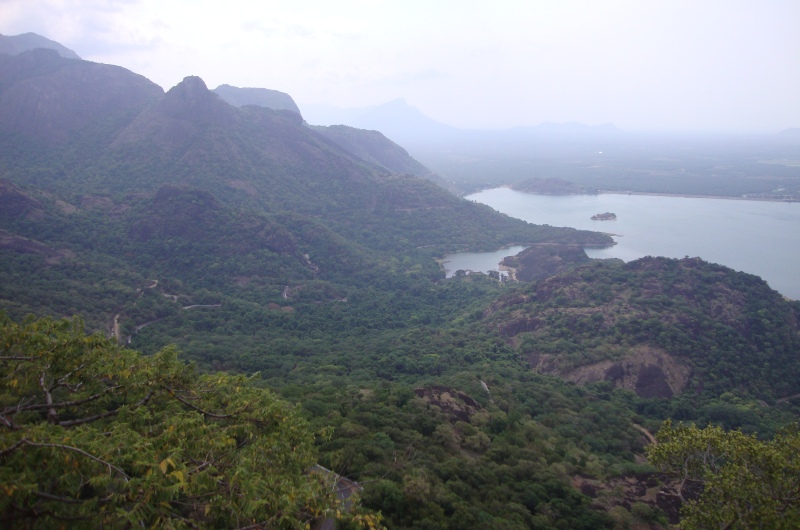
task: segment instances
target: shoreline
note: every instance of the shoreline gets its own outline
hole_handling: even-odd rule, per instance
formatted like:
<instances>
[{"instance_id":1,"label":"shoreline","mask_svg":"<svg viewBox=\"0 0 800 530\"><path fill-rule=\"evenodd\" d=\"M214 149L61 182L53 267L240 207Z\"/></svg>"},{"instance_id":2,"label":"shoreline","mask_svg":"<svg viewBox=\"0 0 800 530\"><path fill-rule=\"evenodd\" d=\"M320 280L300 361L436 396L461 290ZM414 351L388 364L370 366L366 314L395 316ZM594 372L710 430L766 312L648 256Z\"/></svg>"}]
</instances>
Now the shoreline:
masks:
<instances>
[{"instance_id":1,"label":"shoreline","mask_svg":"<svg viewBox=\"0 0 800 530\"><path fill-rule=\"evenodd\" d=\"M509 184L502 185L483 189L461 196L464 197L492 189L505 188L522 193L534 195L553 196L580 196L608 194L619 195L658 196L669 197L692 198L719 199L769 202L792 203L796 203L800 202L800 198L794 199L785 199L754 197L715 195L707 195L684 193L649 192L633 191L607 190L600 189L597 193L572 193L560 194L540 193L517 190Z\"/></svg>"},{"instance_id":2,"label":"shoreline","mask_svg":"<svg viewBox=\"0 0 800 530\"><path fill-rule=\"evenodd\" d=\"M645 196L660 196L669 197L692 198L719 199L752 201L771 202L793 203L800 202L800 199L785 199L767 198L751 197L735 196L713 195L703 195L683 193L640 192L629 191L599 190L598 194L630 195Z\"/></svg>"}]
</instances>

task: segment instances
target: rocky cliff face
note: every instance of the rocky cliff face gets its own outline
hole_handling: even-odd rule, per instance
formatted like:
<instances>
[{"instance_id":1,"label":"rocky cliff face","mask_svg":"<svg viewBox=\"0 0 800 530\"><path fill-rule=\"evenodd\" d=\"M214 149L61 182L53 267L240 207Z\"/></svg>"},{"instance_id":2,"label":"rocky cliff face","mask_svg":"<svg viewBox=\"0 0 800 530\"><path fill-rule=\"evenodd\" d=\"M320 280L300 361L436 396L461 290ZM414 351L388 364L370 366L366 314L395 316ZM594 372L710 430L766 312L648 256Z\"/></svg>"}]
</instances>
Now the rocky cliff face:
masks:
<instances>
[{"instance_id":1,"label":"rocky cliff face","mask_svg":"<svg viewBox=\"0 0 800 530\"><path fill-rule=\"evenodd\" d=\"M145 108L163 98L163 89L150 81L121 67L63 58L54 50L36 49L17 56L0 55L0 132L34 139L52 144L65 144L87 133L98 136L98 141L110 142L114 135L128 124Z\"/></svg>"},{"instance_id":2,"label":"rocky cliff face","mask_svg":"<svg viewBox=\"0 0 800 530\"><path fill-rule=\"evenodd\" d=\"M688 384L692 371L692 366L688 359L675 357L662 349L641 345L630 350L623 358L614 360L605 360L584 365L564 371L559 368L557 358L553 355L533 352L528 355L528 361L534 371L559 376L568 381L580 384L602 381L612 382L614 386L631 390L641 397L650 398L670 398L681 393Z\"/></svg>"}]
</instances>

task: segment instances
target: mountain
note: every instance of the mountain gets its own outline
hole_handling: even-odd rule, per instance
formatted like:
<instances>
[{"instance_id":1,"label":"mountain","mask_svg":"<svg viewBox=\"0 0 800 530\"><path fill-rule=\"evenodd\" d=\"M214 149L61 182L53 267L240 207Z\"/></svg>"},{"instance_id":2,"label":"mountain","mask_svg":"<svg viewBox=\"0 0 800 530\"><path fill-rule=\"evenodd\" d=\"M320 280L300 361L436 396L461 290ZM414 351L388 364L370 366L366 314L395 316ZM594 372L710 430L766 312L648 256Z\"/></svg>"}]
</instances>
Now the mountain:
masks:
<instances>
[{"instance_id":1,"label":"mountain","mask_svg":"<svg viewBox=\"0 0 800 530\"><path fill-rule=\"evenodd\" d=\"M609 244L608 236L533 226L498 214L490 209L455 197L425 180L394 175L384 167L371 164L305 125L298 113L255 106L233 107L214 94L198 77L188 77L165 94L153 83L122 68L60 58L53 51L37 50L17 56L6 56L0 84L0 133L8 140L0 158L2 177L16 183L41 185L70 194L154 193L165 184L187 186L207 190L223 203L274 212L288 211L322 217L343 234L362 240L381 240L380 245L426 246L487 248L519 241L534 242L568 235L593 244ZM394 146L380 142L408 165L402 169L419 169ZM411 238L401 235L413 226L428 226ZM48 171L41 172L35 160L51 160Z\"/></svg>"},{"instance_id":2,"label":"mountain","mask_svg":"<svg viewBox=\"0 0 800 530\"><path fill-rule=\"evenodd\" d=\"M64 58L52 50L36 49L14 56L0 55L0 132L7 146L38 142L38 148L44 152L54 145L76 144L87 140L92 148L106 145L145 108L163 97L163 91L159 86L143 77L120 67Z\"/></svg>"},{"instance_id":3,"label":"mountain","mask_svg":"<svg viewBox=\"0 0 800 530\"><path fill-rule=\"evenodd\" d=\"M324 125L342 124L358 128L378 130L399 144L418 150L427 151L433 146L470 150L477 146L483 151L490 151L513 144L557 143L614 138L623 133L612 124L593 126L576 123L544 123L533 126L522 126L505 129L490 130L476 129L459 129L434 120L408 104L402 98L380 105L361 108L339 108L328 105L306 105L304 114L309 123Z\"/></svg>"},{"instance_id":4,"label":"mountain","mask_svg":"<svg viewBox=\"0 0 800 530\"><path fill-rule=\"evenodd\" d=\"M556 374L572 382L608 381L645 397L671 398L683 392L720 394L734 390L773 400L792 394L800 381L800 333L800 312L759 278L695 258L677 259L647 257L627 263L598 261L546 279L493 304L483 315L487 322L520 351L536 372ZM527 250L517 258L524 273Z\"/></svg>"},{"instance_id":5,"label":"mountain","mask_svg":"<svg viewBox=\"0 0 800 530\"><path fill-rule=\"evenodd\" d=\"M31 32L13 36L8 36L0 34L0 54L17 55L26 51L42 48L56 50L60 56L70 59L81 59L75 52L56 42Z\"/></svg>"},{"instance_id":6,"label":"mountain","mask_svg":"<svg viewBox=\"0 0 800 530\"><path fill-rule=\"evenodd\" d=\"M440 143L460 134L460 130L438 122L430 118L414 107L410 106L402 99L397 99L381 105L361 108L347 109L338 109L334 107L319 105L309 105L304 112L306 119L309 123L320 125L346 125L362 129L378 130L397 144L409 146L430 143Z\"/></svg>"},{"instance_id":7,"label":"mountain","mask_svg":"<svg viewBox=\"0 0 800 530\"><path fill-rule=\"evenodd\" d=\"M310 126L317 132L331 140L350 153L365 161L385 169L392 173L406 173L427 178L446 188L447 184L414 159L401 147L388 139L379 132L338 125L329 127L317 126ZM212 90L224 100L234 106L255 105L274 110L290 110L300 114L300 110L289 95L278 91L261 88L239 88L228 85L222 85Z\"/></svg>"},{"instance_id":8,"label":"mountain","mask_svg":"<svg viewBox=\"0 0 800 530\"><path fill-rule=\"evenodd\" d=\"M388 103L370 108L361 113L355 121L355 126L360 128L380 130L388 136L401 144L411 141L418 143L428 141L432 141L455 134L457 129L433 120L414 107L410 106L401 98Z\"/></svg>"},{"instance_id":9,"label":"mountain","mask_svg":"<svg viewBox=\"0 0 800 530\"><path fill-rule=\"evenodd\" d=\"M212 90L224 100L230 104L239 107L246 105L256 105L276 110L289 110L300 114L300 110L290 95L279 91L262 88L241 88L223 84Z\"/></svg>"}]
</instances>

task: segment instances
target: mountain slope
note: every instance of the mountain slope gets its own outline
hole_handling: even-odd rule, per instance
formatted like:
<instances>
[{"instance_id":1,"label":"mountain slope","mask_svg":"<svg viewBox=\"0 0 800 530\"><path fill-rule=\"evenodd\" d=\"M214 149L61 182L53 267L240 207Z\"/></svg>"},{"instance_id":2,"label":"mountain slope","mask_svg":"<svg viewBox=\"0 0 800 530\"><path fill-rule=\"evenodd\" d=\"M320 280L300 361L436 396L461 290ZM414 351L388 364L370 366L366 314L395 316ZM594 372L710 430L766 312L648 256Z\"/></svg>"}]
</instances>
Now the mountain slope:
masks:
<instances>
[{"instance_id":1,"label":"mountain slope","mask_svg":"<svg viewBox=\"0 0 800 530\"><path fill-rule=\"evenodd\" d=\"M430 176L431 171L411 157L405 149L391 141L378 131L359 129L342 125L325 126L314 126L313 130L332 140L351 153L363 160L384 168L393 173L406 173L418 176Z\"/></svg>"},{"instance_id":2,"label":"mountain slope","mask_svg":"<svg viewBox=\"0 0 800 530\"><path fill-rule=\"evenodd\" d=\"M394 173L406 173L427 178L446 188L446 183L421 164L409 156L403 148L388 139L380 132L359 129L341 125L326 126L310 126L316 131L337 144L360 159ZM228 85L221 85L212 91L217 94L224 100L234 106L255 105L274 110L290 110L300 114L300 110L289 95L278 91L261 88L239 88Z\"/></svg>"}]
</instances>

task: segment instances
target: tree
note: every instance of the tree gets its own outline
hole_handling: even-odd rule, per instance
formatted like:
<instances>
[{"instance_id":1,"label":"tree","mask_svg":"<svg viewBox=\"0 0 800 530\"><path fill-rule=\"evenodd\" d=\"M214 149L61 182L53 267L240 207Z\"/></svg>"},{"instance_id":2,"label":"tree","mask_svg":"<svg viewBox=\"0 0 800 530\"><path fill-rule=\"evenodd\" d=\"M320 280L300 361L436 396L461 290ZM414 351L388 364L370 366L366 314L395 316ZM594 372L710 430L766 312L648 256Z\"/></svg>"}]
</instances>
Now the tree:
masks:
<instances>
[{"instance_id":1,"label":"tree","mask_svg":"<svg viewBox=\"0 0 800 530\"><path fill-rule=\"evenodd\" d=\"M680 526L685 529L747 529L751 528L778 529L800 529L800 431L796 425L781 432L771 441L761 441L752 435L746 435L739 431L727 431L713 425L701 430L694 426L674 426L668 421L657 434L658 444L648 447L648 458L653 465L680 482L679 493L687 480L701 481L704 490L697 501L686 501L682 510L683 519Z\"/></svg>"},{"instance_id":2,"label":"tree","mask_svg":"<svg viewBox=\"0 0 800 530\"><path fill-rule=\"evenodd\" d=\"M253 378L220 373L200 375L178 360L174 349L168 348L148 358L121 347L98 335L85 336L81 320L28 319L19 326L0 313L0 520L3 526L46 528L67 524L73 527L248 528L295 528L340 509L326 475L307 472L315 462L314 436L295 408L255 385Z\"/></svg>"}]
</instances>

